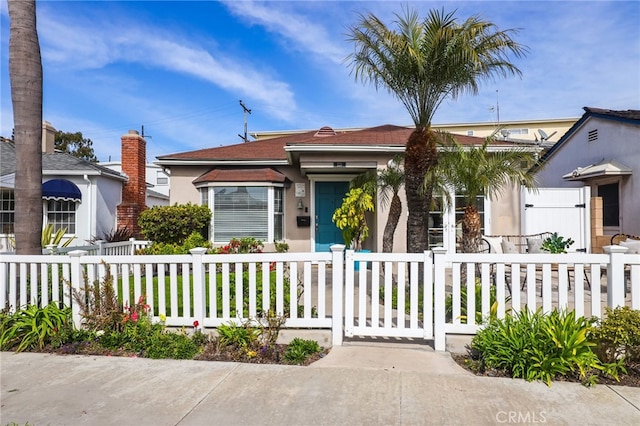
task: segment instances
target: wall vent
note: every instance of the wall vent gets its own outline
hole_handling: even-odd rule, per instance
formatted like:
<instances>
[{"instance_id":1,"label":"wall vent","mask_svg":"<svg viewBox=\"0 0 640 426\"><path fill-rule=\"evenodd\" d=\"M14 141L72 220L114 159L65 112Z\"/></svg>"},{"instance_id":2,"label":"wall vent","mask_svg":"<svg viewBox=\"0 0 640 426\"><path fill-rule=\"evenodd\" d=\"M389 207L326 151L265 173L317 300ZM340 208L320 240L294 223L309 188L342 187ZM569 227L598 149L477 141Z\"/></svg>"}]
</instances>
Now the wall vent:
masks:
<instances>
[{"instance_id":1,"label":"wall vent","mask_svg":"<svg viewBox=\"0 0 640 426\"><path fill-rule=\"evenodd\" d=\"M599 130L596 129L588 131L588 142L593 142L597 140L598 138L598 131Z\"/></svg>"}]
</instances>

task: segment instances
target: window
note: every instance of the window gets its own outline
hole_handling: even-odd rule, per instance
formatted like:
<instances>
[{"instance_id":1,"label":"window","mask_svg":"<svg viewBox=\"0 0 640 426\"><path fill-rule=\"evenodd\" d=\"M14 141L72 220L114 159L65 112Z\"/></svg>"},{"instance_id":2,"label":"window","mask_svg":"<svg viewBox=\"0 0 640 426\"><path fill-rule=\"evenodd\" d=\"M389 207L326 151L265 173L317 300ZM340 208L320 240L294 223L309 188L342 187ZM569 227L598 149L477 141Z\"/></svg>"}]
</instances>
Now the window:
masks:
<instances>
[{"instance_id":1,"label":"window","mask_svg":"<svg viewBox=\"0 0 640 426\"><path fill-rule=\"evenodd\" d=\"M169 181L167 174L162 171L157 171L156 182L157 185L168 185Z\"/></svg>"},{"instance_id":2,"label":"window","mask_svg":"<svg viewBox=\"0 0 640 426\"><path fill-rule=\"evenodd\" d=\"M474 135L474 131L472 130L467 130L467 136L472 136Z\"/></svg>"},{"instance_id":3,"label":"window","mask_svg":"<svg viewBox=\"0 0 640 426\"><path fill-rule=\"evenodd\" d=\"M76 201L60 200L45 200L45 216L48 224L52 224L54 228L54 233L61 229L66 229L65 234L74 234L76 231Z\"/></svg>"},{"instance_id":4,"label":"window","mask_svg":"<svg viewBox=\"0 0 640 426\"><path fill-rule=\"evenodd\" d=\"M209 195L213 195L213 241L217 243L227 242L233 238L252 237L267 242L271 242L282 239L284 222L283 188L263 186L258 187L244 186L217 186L210 188Z\"/></svg>"},{"instance_id":5,"label":"window","mask_svg":"<svg viewBox=\"0 0 640 426\"><path fill-rule=\"evenodd\" d=\"M13 190L0 190L0 234L14 234L15 209L15 205L14 194Z\"/></svg>"},{"instance_id":6,"label":"window","mask_svg":"<svg viewBox=\"0 0 640 426\"><path fill-rule=\"evenodd\" d=\"M619 193L618 182L610 184L602 185L598 185L598 196L602 198L603 202L603 226L608 227L606 226L619 227Z\"/></svg>"},{"instance_id":7,"label":"window","mask_svg":"<svg viewBox=\"0 0 640 426\"><path fill-rule=\"evenodd\" d=\"M508 129L510 135L526 135L529 133L529 129L527 128L516 128L514 129Z\"/></svg>"}]
</instances>

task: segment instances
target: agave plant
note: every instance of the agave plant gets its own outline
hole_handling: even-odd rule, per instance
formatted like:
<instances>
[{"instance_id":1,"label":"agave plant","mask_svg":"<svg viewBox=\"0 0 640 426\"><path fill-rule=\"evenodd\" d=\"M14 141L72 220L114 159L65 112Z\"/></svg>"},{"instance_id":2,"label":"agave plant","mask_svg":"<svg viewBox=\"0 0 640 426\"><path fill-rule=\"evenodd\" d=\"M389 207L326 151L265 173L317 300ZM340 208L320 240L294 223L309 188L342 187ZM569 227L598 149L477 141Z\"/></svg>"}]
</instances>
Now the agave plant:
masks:
<instances>
[{"instance_id":1,"label":"agave plant","mask_svg":"<svg viewBox=\"0 0 640 426\"><path fill-rule=\"evenodd\" d=\"M75 238L75 236L70 237L70 238L63 242L62 241L66 233L67 228L60 228L54 232L54 226L51 224L47 224L42 231L42 236L41 240L42 248L52 245L56 247L68 247Z\"/></svg>"}]
</instances>

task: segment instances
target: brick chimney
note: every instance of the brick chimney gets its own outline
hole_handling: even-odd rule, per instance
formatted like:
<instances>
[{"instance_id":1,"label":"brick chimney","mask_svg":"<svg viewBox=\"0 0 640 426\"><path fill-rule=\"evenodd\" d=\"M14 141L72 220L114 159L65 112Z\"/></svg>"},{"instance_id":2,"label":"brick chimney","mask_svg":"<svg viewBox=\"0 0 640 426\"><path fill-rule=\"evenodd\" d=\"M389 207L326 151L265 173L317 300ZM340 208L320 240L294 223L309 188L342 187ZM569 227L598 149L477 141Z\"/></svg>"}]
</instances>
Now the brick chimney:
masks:
<instances>
[{"instance_id":1,"label":"brick chimney","mask_svg":"<svg viewBox=\"0 0 640 426\"><path fill-rule=\"evenodd\" d=\"M136 130L129 130L129 132L121 137L121 158L122 172L128 176L128 181L123 185L122 198L121 204L117 206L117 227L121 229L125 227L132 231L135 237L140 238L140 228L138 225L138 219L139 215L146 207L146 141L139 134Z\"/></svg>"}]
</instances>

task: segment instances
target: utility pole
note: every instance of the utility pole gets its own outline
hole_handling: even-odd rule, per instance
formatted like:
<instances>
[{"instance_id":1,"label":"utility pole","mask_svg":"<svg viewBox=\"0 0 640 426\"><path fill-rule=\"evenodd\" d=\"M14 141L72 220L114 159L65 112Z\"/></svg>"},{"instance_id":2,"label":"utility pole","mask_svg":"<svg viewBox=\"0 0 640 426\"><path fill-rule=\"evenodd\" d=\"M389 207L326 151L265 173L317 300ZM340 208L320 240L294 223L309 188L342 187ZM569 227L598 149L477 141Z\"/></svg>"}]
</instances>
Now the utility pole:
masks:
<instances>
[{"instance_id":1,"label":"utility pole","mask_svg":"<svg viewBox=\"0 0 640 426\"><path fill-rule=\"evenodd\" d=\"M248 109L244 104L242 100L238 101L243 109L244 121L244 138L242 135L238 134L239 137L244 140L245 143L248 142L247 135L247 113L251 115L251 109Z\"/></svg>"}]
</instances>

